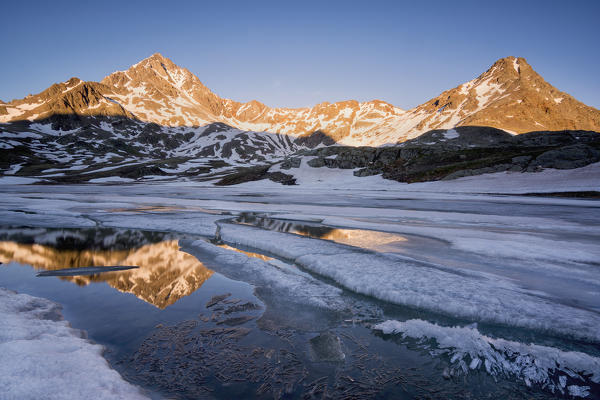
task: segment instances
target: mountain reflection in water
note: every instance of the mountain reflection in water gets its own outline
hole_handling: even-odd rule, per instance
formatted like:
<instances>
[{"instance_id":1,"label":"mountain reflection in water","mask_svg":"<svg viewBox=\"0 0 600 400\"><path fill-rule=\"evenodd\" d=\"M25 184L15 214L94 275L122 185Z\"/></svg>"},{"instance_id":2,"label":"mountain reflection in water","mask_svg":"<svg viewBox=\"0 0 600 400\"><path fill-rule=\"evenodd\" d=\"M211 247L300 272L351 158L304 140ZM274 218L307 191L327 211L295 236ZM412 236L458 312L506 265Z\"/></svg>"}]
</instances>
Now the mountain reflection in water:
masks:
<instances>
[{"instance_id":1,"label":"mountain reflection in water","mask_svg":"<svg viewBox=\"0 0 600 400\"><path fill-rule=\"evenodd\" d=\"M407 238L398 234L371 230L335 228L322 225L313 225L306 223L301 223L276 219L267 217L258 216L251 213L242 213L237 219L238 223L260 227L269 230L295 234L313 238L327 240L342 244L377 251L386 252L398 250L394 246L401 242L406 242Z\"/></svg>"},{"instance_id":2,"label":"mountain reflection in water","mask_svg":"<svg viewBox=\"0 0 600 400\"><path fill-rule=\"evenodd\" d=\"M179 251L178 240L172 239L142 245L127 249L61 248L47 244L27 243L23 244L15 241L0 241L0 262L5 264L12 262L31 265L37 270L55 270L65 268L75 268L87 266L136 265L139 269L103 273L95 275L85 276L59 277L61 279L81 285L87 285L94 282L105 282L112 287L122 292L131 293L140 299L161 309L173 304L182 297L189 295L201 287L203 283L214 274L192 255Z\"/></svg>"},{"instance_id":3,"label":"mountain reflection in water","mask_svg":"<svg viewBox=\"0 0 600 400\"><path fill-rule=\"evenodd\" d=\"M271 257L258 253L251 252L242 250L228 245L226 244L218 244L217 246L225 249L238 252L246 255L249 257L256 258L260 259L264 261L270 261L274 259L275 258Z\"/></svg>"}]
</instances>

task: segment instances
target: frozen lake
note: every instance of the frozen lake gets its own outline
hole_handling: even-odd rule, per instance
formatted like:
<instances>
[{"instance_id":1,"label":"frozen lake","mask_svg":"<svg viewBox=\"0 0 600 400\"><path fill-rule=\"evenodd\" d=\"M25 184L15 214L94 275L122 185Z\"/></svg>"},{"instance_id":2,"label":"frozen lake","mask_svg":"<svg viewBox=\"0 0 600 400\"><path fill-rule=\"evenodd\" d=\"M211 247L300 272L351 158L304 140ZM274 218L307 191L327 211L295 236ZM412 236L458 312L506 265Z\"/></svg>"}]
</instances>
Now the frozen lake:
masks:
<instances>
[{"instance_id":1,"label":"frozen lake","mask_svg":"<svg viewBox=\"0 0 600 400\"><path fill-rule=\"evenodd\" d=\"M425 191L366 187L287 187L259 184L222 188L179 183L165 184L50 186L0 186L0 286L63 304L63 315L76 328L87 330L90 339L108 348L105 357L125 379L147 390L150 397L189 398L276 397L439 398L513 398L600 397L600 200ZM74 277L35 277L36 271L92 265L137 265L138 269Z\"/></svg>"}]
</instances>

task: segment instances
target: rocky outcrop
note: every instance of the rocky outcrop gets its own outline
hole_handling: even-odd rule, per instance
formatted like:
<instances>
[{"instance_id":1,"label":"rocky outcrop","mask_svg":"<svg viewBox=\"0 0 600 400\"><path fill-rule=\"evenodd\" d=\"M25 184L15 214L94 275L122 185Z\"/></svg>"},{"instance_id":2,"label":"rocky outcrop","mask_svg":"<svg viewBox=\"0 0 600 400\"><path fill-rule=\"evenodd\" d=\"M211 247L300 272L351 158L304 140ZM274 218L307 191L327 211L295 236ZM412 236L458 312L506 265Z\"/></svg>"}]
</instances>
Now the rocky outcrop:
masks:
<instances>
[{"instance_id":1,"label":"rocky outcrop","mask_svg":"<svg viewBox=\"0 0 600 400\"><path fill-rule=\"evenodd\" d=\"M285 185L296 185L296 180L292 175L283 173L279 171L275 171L269 172L271 165L259 165L261 166L245 167L239 168L234 172L228 174L215 183L217 186L227 186L267 179Z\"/></svg>"},{"instance_id":2,"label":"rocky outcrop","mask_svg":"<svg viewBox=\"0 0 600 400\"><path fill-rule=\"evenodd\" d=\"M573 145L567 146L545 152L540 155L532 162L528 168L534 169L538 167L546 168L565 169L572 169L582 167L591 163L600 161L600 151L586 144L577 144Z\"/></svg>"},{"instance_id":3,"label":"rocky outcrop","mask_svg":"<svg viewBox=\"0 0 600 400\"><path fill-rule=\"evenodd\" d=\"M581 167L600 160L600 133L580 131L567 131L559 133L543 132L533 132L517 136L492 128L460 127L449 131L435 130L398 146L381 148L363 147L358 148L337 146L313 150L306 154L314 157L306 163L312 167L322 167L346 169L356 169L354 176L366 176L380 174L385 178L405 182L411 182L457 178L488 173L507 171L522 172L535 172L546 168L569 169Z\"/></svg>"}]
</instances>

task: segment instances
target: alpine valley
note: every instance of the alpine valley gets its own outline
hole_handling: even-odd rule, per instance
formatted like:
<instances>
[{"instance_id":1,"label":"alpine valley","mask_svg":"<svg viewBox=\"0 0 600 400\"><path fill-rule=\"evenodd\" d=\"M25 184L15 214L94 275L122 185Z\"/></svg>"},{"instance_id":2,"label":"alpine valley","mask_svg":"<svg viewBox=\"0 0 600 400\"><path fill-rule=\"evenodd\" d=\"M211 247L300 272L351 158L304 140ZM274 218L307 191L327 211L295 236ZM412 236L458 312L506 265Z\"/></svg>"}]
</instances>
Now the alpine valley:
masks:
<instances>
[{"instance_id":1,"label":"alpine valley","mask_svg":"<svg viewBox=\"0 0 600 400\"><path fill-rule=\"evenodd\" d=\"M600 112L548 84L523 58L504 57L479 76L407 111L382 101L323 103L310 108L272 108L257 101L242 103L217 96L193 74L157 53L95 83L73 78L21 99L0 105L0 399L181 399L359 399L516 399L600 399ZM127 33L109 21L98 34Z\"/></svg>"},{"instance_id":2,"label":"alpine valley","mask_svg":"<svg viewBox=\"0 0 600 400\"><path fill-rule=\"evenodd\" d=\"M363 103L353 100L319 104L311 108L271 108L255 100L245 103L219 97L204 85L194 74L157 53L122 71L114 72L98 82L85 82L77 78L53 85L40 93L6 103L0 101L0 171L4 176L27 177L50 183L129 182L136 180L182 180L213 181L218 184L234 184L267 178L285 184L297 184L297 170L322 167L352 169L355 176L381 175L385 178L403 182L412 182L447 179L492 172L509 171L534 172L547 168L570 169L582 167L600 160L600 111L584 104L549 84L522 58L509 57L498 60L484 73L410 110L404 110L378 99Z\"/></svg>"}]
</instances>

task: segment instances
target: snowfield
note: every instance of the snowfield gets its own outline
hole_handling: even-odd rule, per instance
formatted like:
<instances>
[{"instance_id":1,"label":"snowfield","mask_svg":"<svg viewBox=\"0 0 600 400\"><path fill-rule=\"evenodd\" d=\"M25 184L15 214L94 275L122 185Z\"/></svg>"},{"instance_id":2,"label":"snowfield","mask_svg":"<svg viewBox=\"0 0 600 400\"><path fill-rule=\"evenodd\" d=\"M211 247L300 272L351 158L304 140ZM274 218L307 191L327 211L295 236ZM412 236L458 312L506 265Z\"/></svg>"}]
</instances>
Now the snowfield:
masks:
<instances>
[{"instance_id":1,"label":"snowfield","mask_svg":"<svg viewBox=\"0 0 600 400\"><path fill-rule=\"evenodd\" d=\"M138 388L124 381L118 373L110 367L102 355L103 350L102 346L94 344L84 338L84 333L70 327L67 321L62 320L59 305L48 300L14 292L0 288L0 365L0 387L2 387L2 397L20 399L113 399L117 398L138 399L147 399Z\"/></svg>"}]
</instances>

